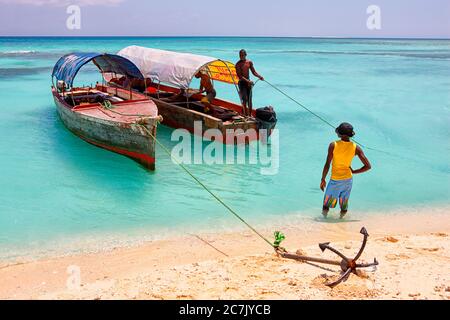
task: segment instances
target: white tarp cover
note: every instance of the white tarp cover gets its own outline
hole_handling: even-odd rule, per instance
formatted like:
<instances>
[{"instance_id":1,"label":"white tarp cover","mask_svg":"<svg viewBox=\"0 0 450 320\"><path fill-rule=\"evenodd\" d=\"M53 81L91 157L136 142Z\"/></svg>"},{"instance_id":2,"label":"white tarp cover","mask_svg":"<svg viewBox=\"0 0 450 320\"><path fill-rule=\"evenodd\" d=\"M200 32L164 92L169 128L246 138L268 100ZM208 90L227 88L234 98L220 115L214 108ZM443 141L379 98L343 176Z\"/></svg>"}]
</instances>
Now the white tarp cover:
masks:
<instances>
[{"instance_id":1,"label":"white tarp cover","mask_svg":"<svg viewBox=\"0 0 450 320\"><path fill-rule=\"evenodd\" d=\"M134 63L142 73L145 78L149 78L155 82L160 82L173 85L179 88L187 89L195 73L203 66L217 60L216 58L186 53L181 53L156 49L148 48L137 46L129 46L119 51L118 55L126 58Z\"/></svg>"}]
</instances>

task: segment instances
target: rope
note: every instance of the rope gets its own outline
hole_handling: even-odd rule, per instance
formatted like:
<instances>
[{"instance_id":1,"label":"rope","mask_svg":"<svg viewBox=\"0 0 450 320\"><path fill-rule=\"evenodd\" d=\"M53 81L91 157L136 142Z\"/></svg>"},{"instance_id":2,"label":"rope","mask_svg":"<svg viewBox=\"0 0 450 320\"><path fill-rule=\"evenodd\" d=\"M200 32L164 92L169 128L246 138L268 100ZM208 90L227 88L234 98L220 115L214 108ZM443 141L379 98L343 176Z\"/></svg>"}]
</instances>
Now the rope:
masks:
<instances>
[{"instance_id":1,"label":"rope","mask_svg":"<svg viewBox=\"0 0 450 320\"><path fill-rule=\"evenodd\" d=\"M152 134L150 130L143 125L139 124L155 141L171 158L175 163L179 166L204 189L212 196L230 212L237 218L242 222L251 230L272 247L275 248L273 244L242 218L230 207L219 197L215 194L204 184L187 169L183 164L173 157L170 151ZM143 117L145 115L133 114L135 115L130 114L126 114L122 113L112 110L112 106L111 102L107 100L103 104L99 104L103 107L114 113L121 115L130 116L139 116Z\"/></svg>"},{"instance_id":2,"label":"rope","mask_svg":"<svg viewBox=\"0 0 450 320\"><path fill-rule=\"evenodd\" d=\"M197 235L193 234L190 234L190 235L195 237L207 245L213 248L213 249L227 257L230 257L227 254L217 248L207 241L203 239Z\"/></svg>"},{"instance_id":3,"label":"rope","mask_svg":"<svg viewBox=\"0 0 450 320\"><path fill-rule=\"evenodd\" d=\"M222 205L232 214L242 222L252 231L267 243L273 248L275 248L273 244L265 237L261 234L241 217L229 206L218 196L213 192L204 184L188 169L180 162L176 158L172 156L171 152L151 133L149 129L142 125L142 127L155 141L171 158L175 163L179 166L198 184L205 190L216 200Z\"/></svg>"},{"instance_id":4,"label":"rope","mask_svg":"<svg viewBox=\"0 0 450 320\"><path fill-rule=\"evenodd\" d=\"M334 129L335 129L335 126L333 125L328 121L311 110L293 98L281 90L277 87L266 80L264 80L264 81L277 91L279 92L286 97L312 114Z\"/></svg>"},{"instance_id":5,"label":"rope","mask_svg":"<svg viewBox=\"0 0 450 320\"><path fill-rule=\"evenodd\" d=\"M105 100L103 103L99 103L102 107L116 114L133 117L133 116L140 117L147 117L150 115L136 114L129 114L123 113L113 110L113 107L110 101L109 100Z\"/></svg>"},{"instance_id":6,"label":"rope","mask_svg":"<svg viewBox=\"0 0 450 320\"><path fill-rule=\"evenodd\" d=\"M215 194L204 184L196 177L181 163L177 159L173 157L171 153L151 132L148 128L141 124L139 124L155 141L171 158L175 163L179 166L200 185L204 189L212 196L230 212L250 229L273 248L275 248L273 244L242 218L230 207L219 197ZM112 105L110 101L106 100L103 104L99 104L103 107L114 113L121 115L130 116L139 116L143 117L145 115L133 114L126 114L122 113L112 110Z\"/></svg>"},{"instance_id":7,"label":"rope","mask_svg":"<svg viewBox=\"0 0 450 320\"><path fill-rule=\"evenodd\" d=\"M212 196L230 212L242 222L251 230L255 233L272 247L274 248L274 245L266 238L262 235L242 218L230 207L219 197L215 194L204 184L196 177L181 163L177 159L173 157L170 151L152 134L150 130L143 125L139 124L155 141L171 158L175 163L179 166L200 185L204 189ZM128 116L143 116L145 115L133 114L135 115L121 113L116 111L112 110L111 104L109 101L105 101L101 106L116 114Z\"/></svg>"},{"instance_id":8,"label":"rope","mask_svg":"<svg viewBox=\"0 0 450 320\"><path fill-rule=\"evenodd\" d=\"M335 129L335 126L332 124L327 120L311 110L307 107L295 99L290 96L280 89L266 80L262 80L265 82L269 85L274 89L295 103L306 110L313 115L332 128ZM394 154L387 151L382 150L370 147L363 144L353 138L350 139L357 144L362 147L370 150L379 152L393 156L398 156Z\"/></svg>"}]
</instances>

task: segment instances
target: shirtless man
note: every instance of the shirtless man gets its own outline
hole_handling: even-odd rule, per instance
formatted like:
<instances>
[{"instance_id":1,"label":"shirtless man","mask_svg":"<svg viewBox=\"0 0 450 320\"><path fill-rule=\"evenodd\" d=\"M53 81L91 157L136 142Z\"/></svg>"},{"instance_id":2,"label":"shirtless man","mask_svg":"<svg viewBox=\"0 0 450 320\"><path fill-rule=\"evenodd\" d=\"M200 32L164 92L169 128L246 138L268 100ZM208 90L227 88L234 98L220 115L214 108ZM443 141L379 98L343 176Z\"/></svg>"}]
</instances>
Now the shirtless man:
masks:
<instances>
[{"instance_id":1,"label":"shirtless man","mask_svg":"<svg viewBox=\"0 0 450 320\"><path fill-rule=\"evenodd\" d=\"M204 110L207 114L211 108L211 104L213 100L216 96L216 92L211 81L209 76L203 72L199 71L195 76L196 78L200 78L200 84L199 93L203 93L204 92L206 93L206 97L201 100L204 106Z\"/></svg>"},{"instance_id":2,"label":"shirtless man","mask_svg":"<svg viewBox=\"0 0 450 320\"><path fill-rule=\"evenodd\" d=\"M252 61L246 59L247 55L246 51L243 48L239 53L240 59L235 66L237 75L239 79L238 85L240 93L241 100L243 105L243 109L244 115L251 116L252 114L252 88L254 84L250 79L249 69L256 78L257 76L260 80L264 80L264 78L256 72Z\"/></svg>"}]
</instances>

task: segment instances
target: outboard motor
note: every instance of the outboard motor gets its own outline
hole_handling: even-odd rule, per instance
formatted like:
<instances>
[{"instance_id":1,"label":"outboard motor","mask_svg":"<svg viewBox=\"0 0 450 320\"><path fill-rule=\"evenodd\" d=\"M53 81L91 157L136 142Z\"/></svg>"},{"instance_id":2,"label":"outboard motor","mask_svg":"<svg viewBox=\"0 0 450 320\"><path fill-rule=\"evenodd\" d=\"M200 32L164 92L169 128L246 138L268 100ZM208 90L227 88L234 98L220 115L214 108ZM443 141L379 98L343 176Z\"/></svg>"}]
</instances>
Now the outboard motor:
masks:
<instances>
[{"instance_id":1,"label":"outboard motor","mask_svg":"<svg viewBox=\"0 0 450 320\"><path fill-rule=\"evenodd\" d=\"M265 107L256 109L256 119L258 120L259 124L259 129L267 129L269 136L270 134L273 128L274 129L277 122L276 112L274 110L272 106L267 106Z\"/></svg>"}]
</instances>

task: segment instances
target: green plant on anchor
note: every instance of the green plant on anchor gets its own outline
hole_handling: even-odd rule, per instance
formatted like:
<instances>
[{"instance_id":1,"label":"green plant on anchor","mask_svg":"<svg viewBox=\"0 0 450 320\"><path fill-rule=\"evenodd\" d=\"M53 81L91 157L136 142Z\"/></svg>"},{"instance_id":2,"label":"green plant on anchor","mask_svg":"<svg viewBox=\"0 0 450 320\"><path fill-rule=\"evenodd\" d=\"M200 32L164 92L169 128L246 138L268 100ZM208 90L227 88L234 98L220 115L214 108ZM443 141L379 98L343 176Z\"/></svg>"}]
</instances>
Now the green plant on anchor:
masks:
<instances>
[{"instance_id":1,"label":"green plant on anchor","mask_svg":"<svg viewBox=\"0 0 450 320\"><path fill-rule=\"evenodd\" d=\"M283 240L285 240L285 235L280 231L275 231L274 234L275 240L273 244L274 247L276 248L280 247L280 245Z\"/></svg>"}]
</instances>

